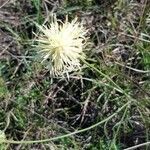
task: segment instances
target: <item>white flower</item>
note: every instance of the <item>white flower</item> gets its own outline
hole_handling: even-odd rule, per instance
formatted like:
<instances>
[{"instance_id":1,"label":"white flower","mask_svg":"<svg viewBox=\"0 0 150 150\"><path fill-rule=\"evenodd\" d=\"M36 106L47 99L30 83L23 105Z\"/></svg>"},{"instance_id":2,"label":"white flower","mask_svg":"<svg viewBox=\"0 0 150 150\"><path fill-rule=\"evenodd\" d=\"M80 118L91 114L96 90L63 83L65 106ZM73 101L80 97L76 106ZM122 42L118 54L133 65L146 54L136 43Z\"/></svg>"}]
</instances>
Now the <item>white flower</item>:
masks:
<instances>
[{"instance_id":1,"label":"white flower","mask_svg":"<svg viewBox=\"0 0 150 150\"><path fill-rule=\"evenodd\" d=\"M87 39L85 36L87 32L87 30L83 27L82 23L79 23L76 17L72 22L68 22L68 18L66 17L65 23L59 20L57 20L56 16L53 16L53 20L52 23L47 26L46 25L40 26L39 27L39 28L41 32L38 36L37 43L38 41L38 48L41 55L40 56L42 57L43 61L49 60L49 64L50 68L49 68L52 75L59 76L69 72L74 71L80 69L81 64L80 63L80 58L84 59L84 56L83 49L85 46Z\"/></svg>"}]
</instances>

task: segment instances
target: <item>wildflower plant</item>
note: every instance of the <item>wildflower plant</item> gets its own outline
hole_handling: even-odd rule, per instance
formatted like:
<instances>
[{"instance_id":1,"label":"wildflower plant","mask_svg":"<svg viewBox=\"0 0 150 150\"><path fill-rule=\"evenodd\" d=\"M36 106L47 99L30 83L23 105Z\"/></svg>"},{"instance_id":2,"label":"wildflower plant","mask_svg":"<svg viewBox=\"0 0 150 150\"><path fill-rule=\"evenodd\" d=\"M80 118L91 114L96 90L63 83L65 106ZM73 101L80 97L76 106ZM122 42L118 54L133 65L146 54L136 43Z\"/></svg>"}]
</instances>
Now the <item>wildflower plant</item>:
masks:
<instances>
[{"instance_id":1,"label":"wildflower plant","mask_svg":"<svg viewBox=\"0 0 150 150\"><path fill-rule=\"evenodd\" d=\"M37 36L36 42L38 43L37 48L39 53L41 58L42 58L42 62L45 62L50 71L51 75L56 76L61 76L66 73L68 74L70 72L75 71L81 68L81 66L80 59L84 59L85 57L83 50L85 47L87 42L87 38L86 35L87 31L84 27L82 23L78 22L77 18L73 19L70 23L67 16L64 22L61 22L63 21L57 19L55 15L53 15L51 24L40 26L38 25L40 32Z\"/></svg>"}]
</instances>

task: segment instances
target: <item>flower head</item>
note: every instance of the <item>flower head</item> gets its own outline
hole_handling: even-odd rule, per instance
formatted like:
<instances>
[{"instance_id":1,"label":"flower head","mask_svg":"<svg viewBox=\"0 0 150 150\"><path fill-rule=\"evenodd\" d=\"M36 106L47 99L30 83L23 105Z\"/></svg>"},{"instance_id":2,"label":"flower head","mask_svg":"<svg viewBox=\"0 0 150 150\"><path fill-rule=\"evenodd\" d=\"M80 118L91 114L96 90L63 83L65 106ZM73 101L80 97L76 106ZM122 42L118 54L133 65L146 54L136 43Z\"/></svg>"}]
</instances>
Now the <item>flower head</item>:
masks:
<instances>
[{"instance_id":1,"label":"flower head","mask_svg":"<svg viewBox=\"0 0 150 150\"><path fill-rule=\"evenodd\" d=\"M43 26L39 26L39 28L41 32L38 36L38 39L37 39L39 51L44 62L45 61L49 60L50 71L51 73L52 74L56 76L64 74L75 70L80 69L81 64L80 63L80 58L84 59L83 47L84 47L87 40L85 36L87 32L87 30L83 27L82 23L79 23L76 18L70 22L69 22L67 16L65 22L63 22L59 20L57 20L56 16L53 16L53 18L52 22L48 26L44 25Z\"/></svg>"}]
</instances>

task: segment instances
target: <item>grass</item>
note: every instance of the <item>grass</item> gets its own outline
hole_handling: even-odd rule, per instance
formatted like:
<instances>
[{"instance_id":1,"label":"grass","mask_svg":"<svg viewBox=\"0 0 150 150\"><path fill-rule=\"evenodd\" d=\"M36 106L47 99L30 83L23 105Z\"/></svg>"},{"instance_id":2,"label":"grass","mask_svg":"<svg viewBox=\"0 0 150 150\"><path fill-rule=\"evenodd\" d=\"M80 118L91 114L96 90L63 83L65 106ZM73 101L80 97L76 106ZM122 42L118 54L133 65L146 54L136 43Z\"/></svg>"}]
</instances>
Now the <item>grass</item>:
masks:
<instances>
[{"instance_id":1,"label":"grass","mask_svg":"<svg viewBox=\"0 0 150 150\"><path fill-rule=\"evenodd\" d=\"M16 26L15 20L11 20L9 15L4 15L2 20L0 16L0 33L2 38L0 38L1 47L0 52L0 149L65 149L116 150L139 148L149 150L149 130L150 122L149 118L150 112L149 108L150 104L150 95L149 91L150 87L150 55L149 51L150 45L149 4L147 0L141 2L135 1L125 1L119 0L100 3L97 1L84 1L76 0L75 2L63 1L60 3L54 1L26 0L28 1L10 2L6 3L2 8L3 12L8 12L5 14L12 14L12 18L19 18L19 24ZM84 22L89 31L91 44L89 48L86 52L87 57L86 61L82 61L83 66L81 70L70 74L69 78L51 78L49 73L39 61L36 54L31 45L35 37L33 32L38 32L38 30L33 22L40 24L48 21L52 12L55 12L62 21L67 13L70 19L77 15Z\"/></svg>"}]
</instances>

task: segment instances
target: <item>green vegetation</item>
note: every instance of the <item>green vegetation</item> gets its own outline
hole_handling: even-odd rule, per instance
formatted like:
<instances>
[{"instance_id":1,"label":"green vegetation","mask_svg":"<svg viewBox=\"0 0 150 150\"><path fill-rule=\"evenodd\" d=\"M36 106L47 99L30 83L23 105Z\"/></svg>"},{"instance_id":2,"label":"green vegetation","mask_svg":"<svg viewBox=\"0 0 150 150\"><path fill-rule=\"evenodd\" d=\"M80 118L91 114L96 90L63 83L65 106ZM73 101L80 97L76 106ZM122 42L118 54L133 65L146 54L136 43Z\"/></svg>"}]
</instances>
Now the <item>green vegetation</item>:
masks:
<instances>
[{"instance_id":1,"label":"green vegetation","mask_svg":"<svg viewBox=\"0 0 150 150\"><path fill-rule=\"evenodd\" d=\"M148 0L110 0L106 1L102 0L77 0L73 1L65 0L60 1L50 0L18 0L8 1L2 0L2 6L0 2L0 150L11 149L23 150L38 149L42 150L47 149L78 150L82 149L93 150L120 150L137 145L140 149L147 150L150 148L150 87L150 7ZM50 20L52 13L56 13L57 17L63 21L66 14L70 20L77 16L84 24L88 31L89 39L91 43L85 52L87 56L86 61L82 61L83 66L81 70L71 73L69 77L63 78L59 77L51 78L49 72L40 61L37 54L32 45L35 38L35 33L39 33L35 23L41 24L46 23Z\"/></svg>"}]
</instances>

